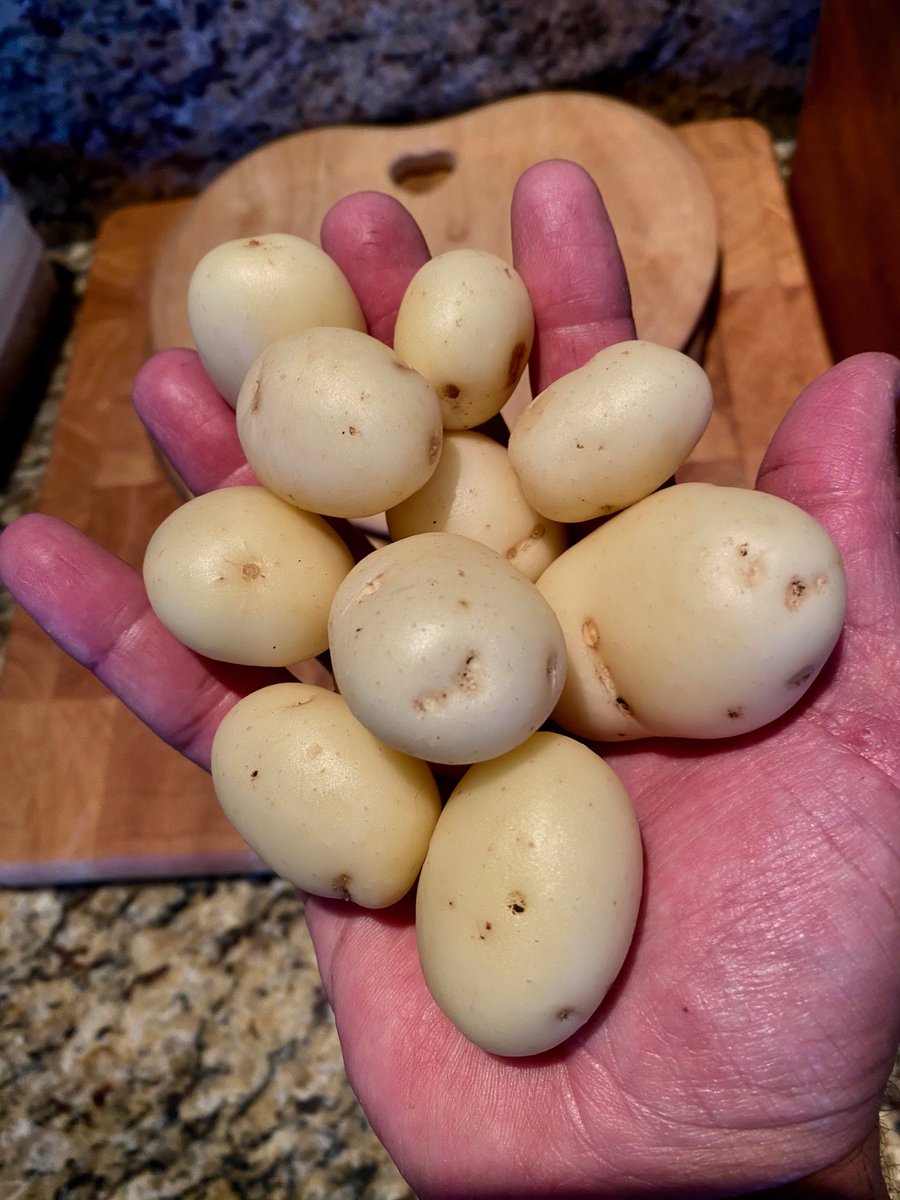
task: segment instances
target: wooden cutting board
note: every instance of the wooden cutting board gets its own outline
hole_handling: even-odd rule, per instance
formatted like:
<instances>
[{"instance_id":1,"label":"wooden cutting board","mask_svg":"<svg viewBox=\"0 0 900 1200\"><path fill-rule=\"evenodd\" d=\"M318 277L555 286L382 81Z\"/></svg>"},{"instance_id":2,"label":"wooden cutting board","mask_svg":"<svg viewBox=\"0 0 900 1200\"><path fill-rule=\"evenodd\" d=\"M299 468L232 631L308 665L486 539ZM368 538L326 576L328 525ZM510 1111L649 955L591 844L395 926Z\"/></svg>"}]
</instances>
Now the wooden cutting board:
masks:
<instances>
[{"instance_id":1,"label":"wooden cutting board","mask_svg":"<svg viewBox=\"0 0 900 1200\"><path fill-rule=\"evenodd\" d=\"M84 670L66 658L20 610L15 615L0 692L0 884L27 884L257 870L261 866L221 816L208 777L154 738ZM714 386L717 406L710 427L682 474L732 484L751 484L766 442L795 393L829 364L827 352L768 135L754 121L728 120L682 127L676 135L699 161L715 199L722 279L705 344L704 361ZM179 503L130 407L130 383L151 346L151 278L197 210L187 201L129 207L114 214L100 230L91 275L80 314L41 509L73 522L137 567L153 528Z\"/></svg>"},{"instance_id":2,"label":"wooden cutting board","mask_svg":"<svg viewBox=\"0 0 900 1200\"><path fill-rule=\"evenodd\" d=\"M185 301L191 273L204 253L227 239L276 231L317 239L322 218L335 200L356 190L374 189L393 195L408 207L425 233L433 255L458 246L486 249L511 260L508 205L516 179L533 163L553 157L569 158L587 169L601 189L615 227L631 282L633 304L641 336L681 349L696 328L717 273L718 243L715 199L699 161L669 127L630 104L578 92L539 93L490 104L459 116L401 127L337 127L307 131L268 144L221 174L188 210L166 242L156 267L151 296L151 332L156 348L192 345Z\"/></svg>"}]
</instances>

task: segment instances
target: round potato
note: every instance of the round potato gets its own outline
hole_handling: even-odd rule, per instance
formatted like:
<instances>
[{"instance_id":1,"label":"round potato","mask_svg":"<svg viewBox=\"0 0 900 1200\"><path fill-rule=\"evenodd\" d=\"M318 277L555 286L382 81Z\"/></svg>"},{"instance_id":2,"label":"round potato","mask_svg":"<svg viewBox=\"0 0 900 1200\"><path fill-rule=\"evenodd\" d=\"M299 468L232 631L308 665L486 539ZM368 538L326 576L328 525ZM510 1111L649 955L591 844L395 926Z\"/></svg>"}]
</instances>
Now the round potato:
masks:
<instances>
[{"instance_id":1,"label":"round potato","mask_svg":"<svg viewBox=\"0 0 900 1200\"><path fill-rule=\"evenodd\" d=\"M266 487L300 508L327 515L351 518L370 517L403 500L425 484L439 460L443 434L439 403L431 386L384 344L366 334L342 328L314 328L272 344L254 363L241 389L237 407L237 431L249 463Z\"/></svg>"},{"instance_id":2,"label":"round potato","mask_svg":"<svg viewBox=\"0 0 900 1200\"><path fill-rule=\"evenodd\" d=\"M638 824L628 795L612 769L583 744L558 734L538 732L518 748L497 759L470 768L448 800L433 835L417 889L416 929L420 960L427 985L439 1006L471 1041L494 1054L518 1056L544 1052L565 1040L592 1016L620 970L632 940L642 888L642 850Z\"/></svg>"},{"instance_id":3,"label":"round potato","mask_svg":"<svg viewBox=\"0 0 900 1200\"><path fill-rule=\"evenodd\" d=\"M426 532L450 532L469 537L490 547L507 559L533 581L565 549L567 538L564 526L538 515L526 500L504 447L485 435L471 431L447 431L444 436L441 458L431 477L421 489L386 514L391 538L395 540Z\"/></svg>"},{"instance_id":4,"label":"round potato","mask_svg":"<svg viewBox=\"0 0 900 1200\"><path fill-rule=\"evenodd\" d=\"M617 515L552 563L536 584L559 618L568 647L568 681L553 716L563 728L590 739L617 740L651 736L716 738L753 731L782 715L806 692L828 658L840 634L846 602L845 578L839 552L822 526L796 506L766 493L699 482L668 487Z\"/></svg>"},{"instance_id":5,"label":"round potato","mask_svg":"<svg viewBox=\"0 0 900 1200\"><path fill-rule=\"evenodd\" d=\"M301 511L259 487L233 487L197 496L176 509L155 531L144 554L143 575L151 607L165 626L186 646L209 657L227 662L263 666L284 666L321 654L327 647L327 619L333 594L353 565L352 555L336 533L318 516Z\"/></svg>"},{"instance_id":6,"label":"round potato","mask_svg":"<svg viewBox=\"0 0 900 1200\"><path fill-rule=\"evenodd\" d=\"M607 515L626 507L655 491L683 464L705 430L712 412L712 391L708 377L698 364L682 353L647 341L629 341L605 347L582 367L557 380L527 406L512 429L509 442L510 461L532 506L546 517L565 522L579 522Z\"/></svg>"},{"instance_id":7,"label":"round potato","mask_svg":"<svg viewBox=\"0 0 900 1200\"><path fill-rule=\"evenodd\" d=\"M412 887L422 863L441 807L437 787L426 765L387 747L358 723L338 694L302 682L272 685L247 696L232 709L217 729L212 748L212 774L216 795L226 815L244 839L277 874L309 893L352 901L366 908L382 908L397 902Z\"/></svg>"},{"instance_id":8,"label":"round potato","mask_svg":"<svg viewBox=\"0 0 900 1200\"><path fill-rule=\"evenodd\" d=\"M520 743L545 721L561 692L565 671L565 645L555 616L532 582L492 550L468 538L448 533L415 535L375 551L356 566L336 591L329 621L331 660L337 687L358 719L391 746L435 763L462 764L494 757Z\"/></svg>"},{"instance_id":9,"label":"round potato","mask_svg":"<svg viewBox=\"0 0 900 1200\"><path fill-rule=\"evenodd\" d=\"M397 314L393 345L402 359L429 380L440 399L445 429L466 429L481 424L499 412L516 387L530 355L535 325L530 299L522 278L503 259L484 251L460 248L440 254L421 267L409 284Z\"/></svg>"},{"instance_id":10,"label":"round potato","mask_svg":"<svg viewBox=\"0 0 900 1200\"><path fill-rule=\"evenodd\" d=\"M247 371L266 346L283 337L310 326L343 326L365 332L366 321L349 283L333 260L315 244L290 234L274 233L225 241L201 258L191 277L188 294L188 320L204 368L223 397L234 407Z\"/></svg>"}]
</instances>

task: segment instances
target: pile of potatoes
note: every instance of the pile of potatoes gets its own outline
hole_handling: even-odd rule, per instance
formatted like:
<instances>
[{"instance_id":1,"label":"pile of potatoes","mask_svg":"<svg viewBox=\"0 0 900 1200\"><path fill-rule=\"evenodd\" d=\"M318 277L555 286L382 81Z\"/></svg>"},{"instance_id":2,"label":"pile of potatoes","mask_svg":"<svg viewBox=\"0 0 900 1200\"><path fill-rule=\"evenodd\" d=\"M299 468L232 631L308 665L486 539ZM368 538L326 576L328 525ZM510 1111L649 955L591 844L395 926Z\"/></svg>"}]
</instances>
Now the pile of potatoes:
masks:
<instances>
[{"instance_id":1,"label":"pile of potatoes","mask_svg":"<svg viewBox=\"0 0 900 1200\"><path fill-rule=\"evenodd\" d=\"M528 362L534 331L529 293L512 267L485 251L457 250L433 258L412 280L399 311L393 350L371 337L347 280L321 249L297 237L275 234L229 241L205 255L191 279L188 313L202 363L235 411L239 438L260 485L226 488L187 501L158 528L148 545L143 572L151 604L165 626L188 647L215 660L287 669L292 675L239 701L217 729L211 761L216 794L233 825L274 871L308 892L378 909L396 903L416 884L417 941L424 978L439 1006L472 1042L502 1056L535 1054L561 1043L592 1016L621 968L634 932L642 886L642 843L632 804L613 770L585 743L663 736L708 739L747 733L779 717L807 691L835 645L843 620L846 588L839 553L823 529L800 509L764 493L700 483L665 485L697 444L713 410L709 380L693 359L639 339L611 346L534 398L512 427L508 449L476 429L501 412ZM336 528L385 512L391 540L356 562ZM304 664L327 652L337 691L307 682ZM435 773L461 776L443 805Z\"/></svg>"}]
</instances>

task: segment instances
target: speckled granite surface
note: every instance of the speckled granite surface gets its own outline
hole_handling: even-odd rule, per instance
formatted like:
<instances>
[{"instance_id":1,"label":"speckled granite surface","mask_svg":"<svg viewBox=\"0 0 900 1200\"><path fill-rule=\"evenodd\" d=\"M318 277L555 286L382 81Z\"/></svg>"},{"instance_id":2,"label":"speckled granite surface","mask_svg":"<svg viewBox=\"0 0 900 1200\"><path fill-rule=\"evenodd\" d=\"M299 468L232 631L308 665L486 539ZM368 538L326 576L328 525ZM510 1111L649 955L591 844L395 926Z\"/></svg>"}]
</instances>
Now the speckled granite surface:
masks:
<instances>
[{"instance_id":1,"label":"speckled granite surface","mask_svg":"<svg viewBox=\"0 0 900 1200\"><path fill-rule=\"evenodd\" d=\"M548 0L538 6L529 0L342 0L269 0L159 4L146 0L61 0L51 5L33 0L0 0L0 160L51 241L91 228L98 214L128 201L194 192L233 160L271 139L317 125L430 119L531 90L572 87L619 95L672 120L734 114L757 116L781 133L798 111L820 0Z\"/></svg>"},{"instance_id":2,"label":"speckled granite surface","mask_svg":"<svg viewBox=\"0 0 900 1200\"><path fill-rule=\"evenodd\" d=\"M220 881L0 893L0 1197L19 1200L178 1197L207 1200L307 1197L311 1200L407 1200L412 1196L366 1123L344 1077L331 1014L321 990L299 899L284 882Z\"/></svg>"}]
</instances>

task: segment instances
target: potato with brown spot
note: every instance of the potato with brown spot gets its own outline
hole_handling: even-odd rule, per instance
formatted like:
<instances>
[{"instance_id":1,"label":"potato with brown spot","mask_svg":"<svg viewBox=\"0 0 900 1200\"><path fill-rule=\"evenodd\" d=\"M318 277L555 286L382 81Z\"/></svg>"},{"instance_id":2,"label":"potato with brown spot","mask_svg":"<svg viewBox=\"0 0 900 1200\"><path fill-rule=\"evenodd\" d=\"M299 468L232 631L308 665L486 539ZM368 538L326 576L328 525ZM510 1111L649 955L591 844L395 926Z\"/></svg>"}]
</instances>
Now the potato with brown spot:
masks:
<instances>
[{"instance_id":1,"label":"potato with brown spot","mask_svg":"<svg viewBox=\"0 0 900 1200\"><path fill-rule=\"evenodd\" d=\"M582 743L555 733L537 733L512 752L469 769L453 791L434 830L417 889L416 925L419 953L425 980L436 1002L467 1038L491 1053L515 1056L537 1054L561 1043L585 1023L596 1010L620 970L633 935L642 888L642 852L638 824L628 796L612 769Z\"/></svg>"},{"instance_id":2,"label":"potato with brown spot","mask_svg":"<svg viewBox=\"0 0 900 1200\"><path fill-rule=\"evenodd\" d=\"M440 458L443 434L440 405L432 386L416 371L396 371L396 353L369 334L342 328L313 328L273 343L255 360L240 391L237 406L237 430L245 455L262 484L274 493L308 511L337 517L360 518L375 515L407 498L427 483Z\"/></svg>"},{"instance_id":3,"label":"potato with brown spot","mask_svg":"<svg viewBox=\"0 0 900 1200\"><path fill-rule=\"evenodd\" d=\"M528 502L509 461L505 447L481 433L468 430L445 432L440 460L425 486L386 513L389 532L395 541L415 534L440 531L461 534L483 543L501 554L532 581L565 549L567 542L565 526L540 516Z\"/></svg>"},{"instance_id":4,"label":"potato with brown spot","mask_svg":"<svg viewBox=\"0 0 900 1200\"><path fill-rule=\"evenodd\" d=\"M712 388L704 370L687 355L661 345L637 340L607 346L576 371L563 375L530 402L512 428L508 455L528 500L538 512L559 522L587 521L624 508L656 490L682 465L704 432L712 412Z\"/></svg>"},{"instance_id":5,"label":"potato with brown spot","mask_svg":"<svg viewBox=\"0 0 900 1200\"><path fill-rule=\"evenodd\" d=\"M268 345L287 335L312 326L343 326L365 332L365 319L349 283L334 261L314 243L287 233L268 233L257 237L233 239L216 246L201 259L191 276L188 292L188 314L191 330L204 368L223 397L233 407L251 364Z\"/></svg>"},{"instance_id":6,"label":"potato with brown spot","mask_svg":"<svg viewBox=\"0 0 900 1200\"><path fill-rule=\"evenodd\" d=\"M666 488L613 517L552 563L536 583L561 622L568 650L568 676L554 719L566 730L587 738L610 741L651 736L718 738L752 731L783 715L812 684L839 638L847 599L840 553L822 526L798 507L763 492L691 482Z\"/></svg>"},{"instance_id":7,"label":"potato with brown spot","mask_svg":"<svg viewBox=\"0 0 900 1200\"><path fill-rule=\"evenodd\" d=\"M496 552L471 539L452 533L424 533L405 538L376 550L357 565L335 594L329 621L331 661L338 688L357 717L387 743L430 762L464 765L505 753L540 727L559 697L565 676L565 649L558 623L532 582Z\"/></svg>"},{"instance_id":8,"label":"potato with brown spot","mask_svg":"<svg viewBox=\"0 0 900 1200\"><path fill-rule=\"evenodd\" d=\"M197 652L217 660L259 666L286 666L318 655L327 648L327 619L336 588L353 566L353 557L344 543L320 516L299 510L260 487L225 488L193 498L174 511L155 531L144 554L143 573L148 597L156 615L179 640Z\"/></svg>"},{"instance_id":9,"label":"potato with brown spot","mask_svg":"<svg viewBox=\"0 0 900 1200\"><path fill-rule=\"evenodd\" d=\"M260 857L280 876L311 894L345 900L369 908L382 908L397 902L412 886L423 862L441 807L437 787L427 765L383 744L354 718L343 699L331 691L301 683L284 683L262 689L241 700L224 719L215 734L212 751L212 775L216 794L229 820Z\"/></svg>"},{"instance_id":10,"label":"potato with brown spot","mask_svg":"<svg viewBox=\"0 0 900 1200\"><path fill-rule=\"evenodd\" d=\"M393 345L402 359L430 380L441 400L444 427L451 430L471 429L498 413L515 389L530 355L534 331L533 314L529 294L520 276L499 257L484 251L460 248L440 254L421 267L408 286L397 315Z\"/></svg>"}]
</instances>

